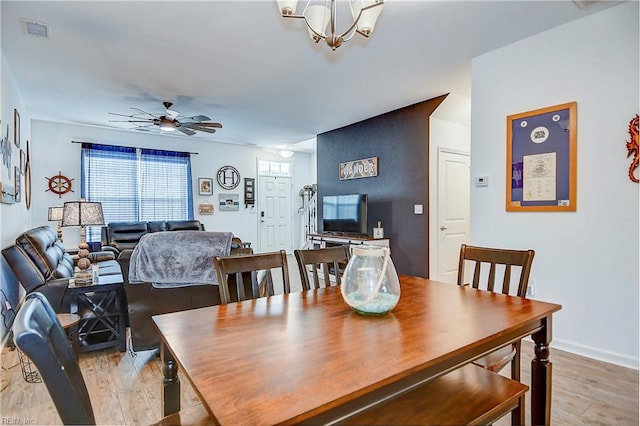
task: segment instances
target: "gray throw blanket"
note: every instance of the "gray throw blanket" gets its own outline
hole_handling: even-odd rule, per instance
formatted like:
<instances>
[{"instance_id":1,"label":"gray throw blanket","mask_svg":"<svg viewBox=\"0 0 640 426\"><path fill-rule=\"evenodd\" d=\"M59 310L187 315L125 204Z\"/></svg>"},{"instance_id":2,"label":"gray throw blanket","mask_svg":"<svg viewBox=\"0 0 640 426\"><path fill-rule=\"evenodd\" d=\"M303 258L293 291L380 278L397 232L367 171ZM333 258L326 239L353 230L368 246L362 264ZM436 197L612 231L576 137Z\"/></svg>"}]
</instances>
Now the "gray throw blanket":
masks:
<instances>
[{"instance_id":1,"label":"gray throw blanket","mask_svg":"<svg viewBox=\"0 0 640 426\"><path fill-rule=\"evenodd\" d=\"M230 254L232 234L227 232L181 231L165 231L145 234L136 246L130 258L129 283L151 282L153 286L158 288L177 287L206 284L217 284L217 278L213 263L214 256L226 256Z\"/></svg>"}]
</instances>

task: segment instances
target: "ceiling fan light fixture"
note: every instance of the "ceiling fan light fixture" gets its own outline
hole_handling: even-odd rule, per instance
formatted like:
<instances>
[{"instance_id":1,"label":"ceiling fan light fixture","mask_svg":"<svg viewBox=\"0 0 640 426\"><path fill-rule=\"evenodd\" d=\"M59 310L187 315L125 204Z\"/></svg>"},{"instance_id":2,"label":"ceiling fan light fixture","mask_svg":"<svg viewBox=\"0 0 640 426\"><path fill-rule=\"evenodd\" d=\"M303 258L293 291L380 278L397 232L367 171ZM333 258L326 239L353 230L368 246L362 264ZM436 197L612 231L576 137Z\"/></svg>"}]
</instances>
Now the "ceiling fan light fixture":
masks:
<instances>
[{"instance_id":1,"label":"ceiling fan light fixture","mask_svg":"<svg viewBox=\"0 0 640 426\"><path fill-rule=\"evenodd\" d=\"M279 155L283 158L291 158L294 154L294 152L286 148L279 151Z\"/></svg>"},{"instance_id":2,"label":"ceiling fan light fixture","mask_svg":"<svg viewBox=\"0 0 640 426\"><path fill-rule=\"evenodd\" d=\"M328 46L334 51L345 42L351 39L356 32L367 38L372 34L377 20L382 10L384 0L348 0L352 18L351 24L341 33L337 32L337 9L336 0L325 0L323 6L321 1L311 4L314 0L308 0L301 15L295 13L297 1L287 0L276 0L280 11L283 18L298 18L303 19L307 27L310 38L317 44L320 40L325 40Z\"/></svg>"},{"instance_id":3,"label":"ceiling fan light fixture","mask_svg":"<svg viewBox=\"0 0 640 426\"><path fill-rule=\"evenodd\" d=\"M176 130L176 125L174 122L166 120L163 120L160 124L159 126L160 130L170 132L172 132Z\"/></svg>"}]
</instances>

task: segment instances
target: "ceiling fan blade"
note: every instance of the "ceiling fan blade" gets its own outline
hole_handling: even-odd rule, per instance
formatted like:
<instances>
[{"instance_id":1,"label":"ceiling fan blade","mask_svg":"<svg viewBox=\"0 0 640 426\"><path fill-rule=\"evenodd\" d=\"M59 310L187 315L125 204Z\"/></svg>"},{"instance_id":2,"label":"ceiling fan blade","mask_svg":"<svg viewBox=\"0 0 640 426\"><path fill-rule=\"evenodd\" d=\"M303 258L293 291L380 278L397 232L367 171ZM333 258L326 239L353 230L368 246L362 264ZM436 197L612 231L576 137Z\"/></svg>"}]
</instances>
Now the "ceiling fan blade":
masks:
<instances>
[{"instance_id":1,"label":"ceiling fan blade","mask_svg":"<svg viewBox=\"0 0 640 426\"><path fill-rule=\"evenodd\" d=\"M153 124L153 120L152 122L151 119L147 119L149 120L109 120L109 122L121 122L138 123L149 123Z\"/></svg>"},{"instance_id":2,"label":"ceiling fan blade","mask_svg":"<svg viewBox=\"0 0 640 426\"><path fill-rule=\"evenodd\" d=\"M150 113L135 107L129 107L132 109L140 112L141 113L148 115L155 118L159 118L159 116L155 114Z\"/></svg>"},{"instance_id":3,"label":"ceiling fan blade","mask_svg":"<svg viewBox=\"0 0 640 426\"><path fill-rule=\"evenodd\" d=\"M113 115L125 117L128 117L133 118L133 115L129 115L125 114L115 113L110 112L107 114Z\"/></svg>"},{"instance_id":4,"label":"ceiling fan blade","mask_svg":"<svg viewBox=\"0 0 640 426\"><path fill-rule=\"evenodd\" d=\"M198 131L200 131L212 134L213 132L214 134L216 130L212 128L198 127L190 127L190 129Z\"/></svg>"},{"instance_id":5,"label":"ceiling fan blade","mask_svg":"<svg viewBox=\"0 0 640 426\"><path fill-rule=\"evenodd\" d=\"M183 128L182 126L180 126L176 127L177 130L189 136L195 135L196 133L196 132L187 128Z\"/></svg>"},{"instance_id":6,"label":"ceiling fan blade","mask_svg":"<svg viewBox=\"0 0 640 426\"><path fill-rule=\"evenodd\" d=\"M191 128L197 127L218 128L222 128L222 124L218 123L206 122L187 122L185 123L181 123L182 126L185 126Z\"/></svg>"},{"instance_id":7,"label":"ceiling fan blade","mask_svg":"<svg viewBox=\"0 0 640 426\"><path fill-rule=\"evenodd\" d=\"M206 121L211 120L210 118L204 115L195 115L197 116L187 117L182 118L186 120L201 121Z\"/></svg>"}]
</instances>

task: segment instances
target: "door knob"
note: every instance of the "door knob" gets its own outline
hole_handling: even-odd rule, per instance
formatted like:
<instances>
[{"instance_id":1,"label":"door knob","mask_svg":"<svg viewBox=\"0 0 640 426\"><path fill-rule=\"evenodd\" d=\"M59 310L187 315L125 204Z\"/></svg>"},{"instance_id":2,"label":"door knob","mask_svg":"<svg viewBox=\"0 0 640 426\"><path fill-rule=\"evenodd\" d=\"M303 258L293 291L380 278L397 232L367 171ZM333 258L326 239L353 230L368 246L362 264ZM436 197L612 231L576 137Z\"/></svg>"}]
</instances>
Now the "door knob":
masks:
<instances>
[{"instance_id":1,"label":"door knob","mask_svg":"<svg viewBox=\"0 0 640 426\"><path fill-rule=\"evenodd\" d=\"M447 229L448 229L448 228L444 226L440 226L440 230L444 230L443 231Z\"/></svg>"}]
</instances>

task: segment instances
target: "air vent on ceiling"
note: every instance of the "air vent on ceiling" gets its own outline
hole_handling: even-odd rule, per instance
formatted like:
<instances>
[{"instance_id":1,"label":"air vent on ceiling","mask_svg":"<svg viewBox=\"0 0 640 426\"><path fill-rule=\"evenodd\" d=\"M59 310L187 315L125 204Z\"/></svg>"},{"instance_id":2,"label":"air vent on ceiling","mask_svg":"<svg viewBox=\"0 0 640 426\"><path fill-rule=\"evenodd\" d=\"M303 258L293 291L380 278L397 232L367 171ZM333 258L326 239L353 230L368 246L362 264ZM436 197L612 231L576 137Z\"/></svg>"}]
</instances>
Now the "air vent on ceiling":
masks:
<instances>
[{"instance_id":1,"label":"air vent on ceiling","mask_svg":"<svg viewBox=\"0 0 640 426\"><path fill-rule=\"evenodd\" d=\"M28 20L23 20L26 29L26 33L31 36L34 36L40 38L50 38L51 32L51 25Z\"/></svg>"}]
</instances>

